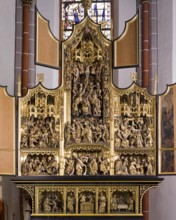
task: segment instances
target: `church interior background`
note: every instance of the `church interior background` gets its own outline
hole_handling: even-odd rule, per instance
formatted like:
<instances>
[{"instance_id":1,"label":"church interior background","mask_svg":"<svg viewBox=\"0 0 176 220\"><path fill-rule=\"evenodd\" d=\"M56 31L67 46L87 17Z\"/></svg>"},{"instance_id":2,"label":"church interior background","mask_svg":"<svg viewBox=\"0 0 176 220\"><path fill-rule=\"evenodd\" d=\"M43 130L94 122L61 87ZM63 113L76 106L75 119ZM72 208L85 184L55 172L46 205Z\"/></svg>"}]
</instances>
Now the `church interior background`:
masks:
<instances>
[{"instance_id":1,"label":"church interior background","mask_svg":"<svg viewBox=\"0 0 176 220\"><path fill-rule=\"evenodd\" d=\"M176 172L175 151L175 99L176 65L174 61L176 48L174 38L176 34L176 2L160 0L55 0L1 0L0 5L0 16L1 20L0 33L0 175L0 220L29 220L71 218L87 219L100 218L105 219L138 220L175 219L174 203L176 194L174 185Z\"/></svg>"}]
</instances>

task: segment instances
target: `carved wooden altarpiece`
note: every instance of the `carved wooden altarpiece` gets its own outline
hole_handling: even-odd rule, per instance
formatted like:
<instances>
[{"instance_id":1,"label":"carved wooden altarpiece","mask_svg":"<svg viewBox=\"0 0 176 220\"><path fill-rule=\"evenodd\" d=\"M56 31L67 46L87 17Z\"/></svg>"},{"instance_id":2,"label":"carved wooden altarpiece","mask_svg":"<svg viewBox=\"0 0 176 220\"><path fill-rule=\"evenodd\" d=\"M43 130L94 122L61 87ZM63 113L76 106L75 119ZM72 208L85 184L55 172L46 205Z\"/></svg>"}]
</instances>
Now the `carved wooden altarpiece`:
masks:
<instances>
[{"instance_id":1,"label":"carved wooden altarpiece","mask_svg":"<svg viewBox=\"0 0 176 220\"><path fill-rule=\"evenodd\" d=\"M149 94L146 89L140 87L134 83L127 89L116 88L112 83L112 42L104 38L98 25L86 17L82 22L74 27L73 33L69 39L62 42L62 85L54 90L48 90L40 84L33 89L29 89L26 96L19 98L19 124L18 153L19 157L18 164L18 174L19 178L15 180L17 186L27 191L30 195L32 202L32 219L38 219L42 216L78 217L82 216L93 217L120 216L125 218L132 217L138 219L142 219L142 199L145 192L151 188L156 187L161 180L156 177L156 97Z\"/></svg>"},{"instance_id":2,"label":"carved wooden altarpiece","mask_svg":"<svg viewBox=\"0 0 176 220\"><path fill-rule=\"evenodd\" d=\"M30 199L30 203L31 219L41 219L45 216L49 219L70 218L80 218L84 217L93 219L94 217L124 219L142 219L142 198L148 190L157 186L163 180L158 177L157 154L157 110L157 96L150 95L146 89L139 86L134 82L127 89L121 89L114 86L112 81L113 55L118 53L113 51L113 42L106 39L101 32L100 27L87 17L82 22L74 26L74 30L70 38L62 42L62 56L62 83L60 87L52 90L44 88L41 82L34 88L28 90L26 96L18 98L17 147L18 145L17 177L13 180L17 186L28 193Z\"/></svg>"}]
</instances>

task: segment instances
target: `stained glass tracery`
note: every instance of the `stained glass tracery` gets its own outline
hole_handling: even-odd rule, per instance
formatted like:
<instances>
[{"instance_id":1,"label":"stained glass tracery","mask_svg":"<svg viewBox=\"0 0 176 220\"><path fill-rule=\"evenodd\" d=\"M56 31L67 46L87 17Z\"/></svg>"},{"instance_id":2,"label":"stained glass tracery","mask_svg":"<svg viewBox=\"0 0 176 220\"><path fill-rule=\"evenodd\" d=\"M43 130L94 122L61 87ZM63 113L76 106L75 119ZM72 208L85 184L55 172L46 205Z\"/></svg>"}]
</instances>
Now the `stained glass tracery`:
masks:
<instances>
[{"instance_id":1,"label":"stained glass tracery","mask_svg":"<svg viewBox=\"0 0 176 220\"><path fill-rule=\"evenodd\" d=\"M85 16L85 13L81 0L62 0L62 31L63 39L67 39L71 34L73 29L73 24L77 24L83 20ZM91 19L95 22L99 24L101 24L102 31L104 35L107 39L111 39L111 0L93 0L92 3L91 7L88 11L88 14Z\"/></svg>"}]
</instances>

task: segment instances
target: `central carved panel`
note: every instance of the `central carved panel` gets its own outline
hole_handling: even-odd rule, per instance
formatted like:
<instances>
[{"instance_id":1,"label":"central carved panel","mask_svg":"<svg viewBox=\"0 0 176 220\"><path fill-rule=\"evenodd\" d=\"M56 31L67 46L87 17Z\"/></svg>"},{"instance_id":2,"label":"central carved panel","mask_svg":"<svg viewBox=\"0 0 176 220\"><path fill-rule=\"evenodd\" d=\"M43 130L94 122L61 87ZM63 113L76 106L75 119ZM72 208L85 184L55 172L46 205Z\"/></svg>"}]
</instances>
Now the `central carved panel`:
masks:
<instances>
[{"instance_id":1,"label":"central carved panel","mask_svg":"<svg viewBox=\"0 0 176 220\"><path fill-rule=\"evenodd\" d=\"M110 57L107 55L110 54L110 44L104 44L102 35L98 31L93 29L88 21L87 24L82 28L78 28L73 39L69 40L64 49L65 59L64 61L65 85L67 93L68 102L70 102L70 110L68 118L65 124L65 160L66 158L65 174L70 175L74 174L77 175L90 175L103 174L105 175L109 173L109 159L110 137L109 104L110 106ZM101 37L102 41L99 40Z\"/></svg>"}]
</instances>

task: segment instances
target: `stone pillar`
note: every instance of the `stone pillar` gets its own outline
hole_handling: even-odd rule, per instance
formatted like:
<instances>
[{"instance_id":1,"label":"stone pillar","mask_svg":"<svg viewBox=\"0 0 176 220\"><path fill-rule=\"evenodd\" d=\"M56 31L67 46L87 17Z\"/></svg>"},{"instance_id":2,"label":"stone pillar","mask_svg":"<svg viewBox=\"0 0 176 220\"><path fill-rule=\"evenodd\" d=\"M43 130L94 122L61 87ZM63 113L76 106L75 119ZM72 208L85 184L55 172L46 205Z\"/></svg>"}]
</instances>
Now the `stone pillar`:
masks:
<instances>
[{"instance_id":1,"label":"stone pillar","mask_svg":"<svg viewBox=\"0 0 176 220\"><path fill-rule=\"evenodd\" d=\"M32 3L30 7L30 11L29 28L29 58L28 77L28 88L33 88L36 84L36 67L34 61L35 63L35 7L37 0L32 0Z\"/></svg>"},{"instance_id":2,"label":"stone pillar","mask_svg":"<svg viewBox=\"0 0 176 220\"><path fill-rule=\"evenodd\" d=\"M149 83L149 0L141 0L142 8L142 84L144 87L148 87Z\"/></svg>"},{"instance_id":3,"label":"stone pillar","mask_svg":"<svg viewBox=\"0 0 176 220\"><path fill-rule=\"evenodd\" d=\"M23 8L23 45L22 62L22 96L26 95L28 87L28 77L29 59L29 20L30 10L30 6L32 2L32 0L22 0Z\"/></svg>"},{"instance_id":4,"label":"stone pillar","mask_svg":"<svg viewBox=\"0 0 176 220\"><path fill-rule=\"evenodd\" d=\"M149 46L150 50L149 63L149 92L152 94L154 94L159 91L157 91L157 82L154 80L157 80L158 76L158 25L158 20L157 7L158 1L156 0L152 0L151 2L150 0L149 11Z\"/></svg>"},{"instance_id":5,"label":"stone pillar","mask_svg":"<svg viewBox=\"0 0 176 220\"><path fill-rule=\"evenodd\" d=\"M142 84L144 87L148 87L149 85L149 0L141 0L142 10L141 14L142 18ZM146 192L143 198L143 212L144 220L148 220L149 218L149 194L150 193Z\"/></svg>"}]
</instances>

